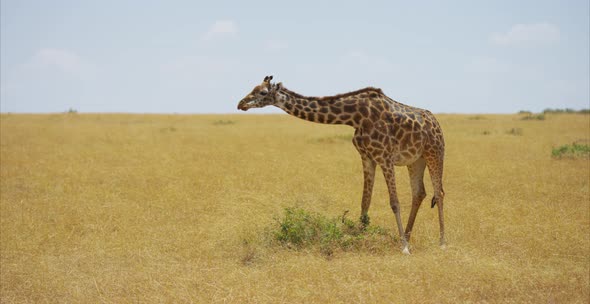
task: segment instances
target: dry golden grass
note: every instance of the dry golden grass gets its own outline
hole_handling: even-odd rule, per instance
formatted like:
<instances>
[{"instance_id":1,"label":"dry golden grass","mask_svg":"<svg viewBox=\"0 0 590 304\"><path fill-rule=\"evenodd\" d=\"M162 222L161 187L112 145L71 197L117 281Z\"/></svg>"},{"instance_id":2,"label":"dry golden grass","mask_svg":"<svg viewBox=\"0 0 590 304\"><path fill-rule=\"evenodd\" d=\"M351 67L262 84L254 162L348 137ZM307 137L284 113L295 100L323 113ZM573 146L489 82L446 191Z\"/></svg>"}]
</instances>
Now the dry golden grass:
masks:
<instances>
[{"instance_id":1,"label":"dry golden grass","mask_svg":"<svg viewBox=\"0 0 590 304\"><path fill-rule=\"evenodd\" d=\"M1 251L1 303L41 302L106 303L147 302L210 303L467 303L588 303L590 299L590 160L552 160L551 148L590 138L590 115L548 115L544 121L523 121L516 115L438 115L446 136L445 198L448 249L439 249L437 213L427 205L432 192L428 175L426 184L429 196L419 212L412 240L413 254L405 257L393 241L382 245L391 250L336 252L328 259L319 250L291 250L259 242L259 237L287 207L296 206L331 217L350 209L350 218L358 219L362 186L362 170L359 156L348 139L353 130L347 127L313 124L284 115L92 115L80 114L26 115L2 114L1 119L0 207ZM388 203L386 187L379 170L370 214L372 223L394 231L394 219ZM397 173L404 223L410 208L410 188L405 168L399 168Z\"/></svg>"}]
</instances>

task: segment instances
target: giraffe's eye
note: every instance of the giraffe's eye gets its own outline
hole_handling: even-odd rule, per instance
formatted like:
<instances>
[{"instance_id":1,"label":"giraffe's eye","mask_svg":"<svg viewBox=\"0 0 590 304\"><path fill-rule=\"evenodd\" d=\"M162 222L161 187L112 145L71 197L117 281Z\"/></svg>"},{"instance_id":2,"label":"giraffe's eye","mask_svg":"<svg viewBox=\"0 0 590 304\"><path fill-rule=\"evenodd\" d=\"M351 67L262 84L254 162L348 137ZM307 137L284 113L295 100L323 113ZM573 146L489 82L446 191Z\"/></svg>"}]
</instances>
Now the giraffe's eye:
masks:
<instances>
[{"instance_id":1,"label":"giraffe's eye","mask_svg":"<svg viewBox=\"0 0 590 304\"><path fill-rule=\"evenodd\" d=\"M269 93L266 91L260 91L259 94L263 96L267 95Z\"/></svg>"}]
</instances>

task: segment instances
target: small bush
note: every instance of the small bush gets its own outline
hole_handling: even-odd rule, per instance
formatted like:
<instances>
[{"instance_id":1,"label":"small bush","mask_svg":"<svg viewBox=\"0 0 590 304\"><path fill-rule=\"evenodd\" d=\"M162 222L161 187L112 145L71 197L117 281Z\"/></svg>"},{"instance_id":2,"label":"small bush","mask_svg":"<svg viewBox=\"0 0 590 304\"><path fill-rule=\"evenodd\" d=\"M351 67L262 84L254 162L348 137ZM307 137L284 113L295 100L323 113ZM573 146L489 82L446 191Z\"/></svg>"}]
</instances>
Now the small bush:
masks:
<instances>
[{"instance_id":1,"label":"small bush","mask_svg":"<svg viewBox=\"0 0 590 304\"><path fill-rule=\"evenodd\" d=\"M485 117L478 115L474 116L471 116L467 118L470 120L485 120Z\"/></svg>"},{"instance_id":2,"label":"small bush","mask_svg":"<svg viewBox=\"0 0 590 304\"><path fill-rule=\"evenodd\" d=\"M484 135L489 135L492 133L490 131L486 130L481 133Z\"/></svg>"},{"instance_id":3,"label":"small bush","mask_svg":"<svg viewBox=\"0 0 590 304\"><path fill-rule=\"evenodd\" d=\"M568 158L566 159L586 158L590 158L590 145L584 144L574 142L573 144L569 145L564 145L552 149L552 157L556 159L561 159Z\"/></svg>"},{"instance_id":4,"label":"small bush","mask_svg":"<svg viewBox=\"0 0 590 304\"><path fill-rule=\"evenodd\" d=\"M531 111L525 110L521 110L517 113L520 114L532 115L533 114Z\"/></svg>"},{"instance_id":5,"label":"small bush","mask_svg":"<svg viewBox=\"0 0 590 304\"><path fill-rule=\"evenodd\" d=\"M294 249L311 248L318 248L321 253L327 256L332 256L336 250L367 249L372 252L377 251L385 245L389 245L391 240L390 235L386 230L380 227L371 225L364 227L345 217L346 213L343 216L331 218L326 217L320 214L312 213L300 208L286 208L283 216L279 219L277 225L272 230L273 237L281 246Z\"/></svg>"},{"instance_id":6,"label":"small bush","mask_svg":"<svg viewBox=\"0 0 590 304\"><path fill-rule=\"evenodd\" d=\"M510 135L522 136L523 134L523 130L520 128L513 128L509 130L506 133Z\"/></svg>"},{"instance_id":7,"label":"small bush","mask_svg":"<svg viewBox=\"0 0 590 304\"><path fill-rule=\"evenodd\" d=\"M76 114L79 112L75 109L70 107L66 113L71 114Z\"/></svg>"}]
</instances>

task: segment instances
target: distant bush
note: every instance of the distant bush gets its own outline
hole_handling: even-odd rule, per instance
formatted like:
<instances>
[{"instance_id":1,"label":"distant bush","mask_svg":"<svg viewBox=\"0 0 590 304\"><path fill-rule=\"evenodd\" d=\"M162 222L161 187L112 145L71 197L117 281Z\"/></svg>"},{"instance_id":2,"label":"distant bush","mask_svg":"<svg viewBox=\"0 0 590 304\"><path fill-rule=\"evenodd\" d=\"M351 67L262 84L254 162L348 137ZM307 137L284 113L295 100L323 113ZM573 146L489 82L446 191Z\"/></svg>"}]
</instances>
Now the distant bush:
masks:
<instances>
[{"instance_id":1,"label":"distant bush","mask_svg":"<svg viewBox=\"0 0 590 304\"><path fill-rule=\"evenodd\" d=\"M564 145L552 149L552 157L556 159L562 159L566 158L570 159L581 158L590 158L590 146L586 144L583 144L575 142L570 145Z\"/></svg>"},{"instance_id":2,"label":"distant bush","mask_svg":"<svg viewBox=\"0 0 590 304\"><path fill-rule=\"evenodd\" d=\"M588 114L590 113L590 109L586 109L576 110L569 108L561 109L555 108L557 109L548 108L544 110L543 113L548 114L564 114L564 113L568 114L575 113Z\"/></svg>"},{"instance_id":3,"label":"distant bush","mask_svg":"<svg viewBox=\"0 0 590 304\"><path fill-rule=\"evenodd\" d=\"M79 112L75 109L70 107L66 112L66 113L71 114L75 114Z\"/></svg>"},{"instance_id":4,"label":"distant bush","mask_svg":"<svg viewBox=\"0 0 590 304\"><path fill-rule=\"evenodd\" d=\"M527 110L522 110L517 113L519 114L525 114L532 115L532 112Z\"/></svg>"},{"instance_id":5,"label":"distant bush","mask_svg":"<svg viewBox=\"0 0 590 304\"><path fill-rule=\"evenodd\" d=\"M331 256L336 249L346 250L359 249L365 248L374 251L384 245L390 243L390 234L384 229L378 226L370 225L364 228L360 224L346 218L346 211L342 217L330 218L298 208L286 208L282 217L272 231L274 239L282 246L289 248L297 249L315 247L319 247L321 253L327 256Z\"/></svg>"},{"instance_id":6,"label":"distant bush","mask_svg":"<svg viewBox=\"0 0 590 304\"><path fill-rule=\"evenodd\" d=\"M484 120L485 118L485 117L478 115L474 116L471 116L467 118L470 120Z\"/></svg>"},{"instance_id":7,"label":"distant bush","mask_svg":"<svg viewBox=\"0 0 590 304\"><path fill-rule=\"evenodd\" d=\"M527 114L527 115L522 117L521 120L545 120L545 114L541 113L542 114L534 114L530 113L532 114Z\"/></svg>"},{"instance_id":8,"label":"distant bush","mask_svg":"<svg viewBox=\"0 0 590 304\"><path fill-rule=\"evenodd\" d=\"M486 130L481 133L484 135L489 135L492 133L490 131Z\"/></svg>"}]
</instances>

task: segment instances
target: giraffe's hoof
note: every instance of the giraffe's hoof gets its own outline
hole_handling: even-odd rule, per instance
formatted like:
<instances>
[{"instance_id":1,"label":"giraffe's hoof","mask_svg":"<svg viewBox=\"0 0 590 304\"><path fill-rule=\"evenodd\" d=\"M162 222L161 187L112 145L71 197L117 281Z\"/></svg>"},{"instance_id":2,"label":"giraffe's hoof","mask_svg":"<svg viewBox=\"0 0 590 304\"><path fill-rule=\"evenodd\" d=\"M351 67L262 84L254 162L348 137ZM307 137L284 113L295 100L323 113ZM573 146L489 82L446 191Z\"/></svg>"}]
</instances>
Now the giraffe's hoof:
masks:
<instances>
[{"instance_id":1,"label":"giraffe's hoof","mask_svg":"<svg viewBox=\"0 0 590 304\"><path fill-rule=\"evenodd\" d=\"M410 255L411 254L408 246L405 246L403 250L402 249L402 253L406 255Z\"/></svg>"},{"instance_id":2,"label":"giraffe's hoof","mask_svg":"<svg viewBox=\"0 0 590 304\"><path fill-rule=\"evenodd\" d=\"M366 214L362 214L360 218L361 226L361 227L363 231L370 223L370 219L368 215Z\"/></svg>"},{"instance_id":3,"label":"giraffe's hoof","mask_svg":"<svg viewBox=\"0 0 590 304\"><path fill-rule=\"evenodd\" d=\"M443 250L446 250L447 249L447 245L446 242L441 242L440 244L440 248Z\"/></svg>"}]
</instances>

